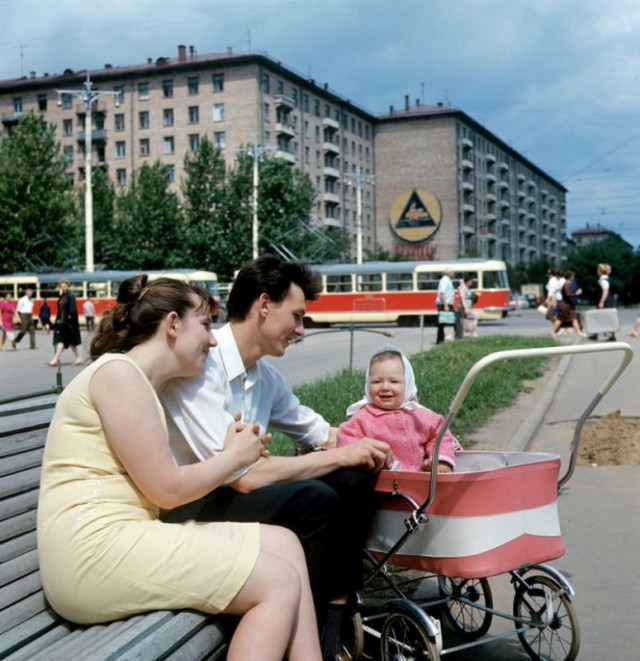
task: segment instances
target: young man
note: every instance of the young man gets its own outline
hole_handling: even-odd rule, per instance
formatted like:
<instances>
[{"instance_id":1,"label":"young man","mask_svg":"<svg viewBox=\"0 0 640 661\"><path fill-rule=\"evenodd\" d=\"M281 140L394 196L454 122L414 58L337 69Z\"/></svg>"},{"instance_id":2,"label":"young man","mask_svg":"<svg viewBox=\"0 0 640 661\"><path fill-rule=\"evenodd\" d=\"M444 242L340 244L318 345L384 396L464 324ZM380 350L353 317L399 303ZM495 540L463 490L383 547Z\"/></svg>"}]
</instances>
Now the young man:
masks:
<instances>
[{"instance_id":1,"label":"young man","mask_svg":"<svg viewBox=\"0 0 640 661\"><path fill-rule=\"evenodd\" d=\"M28 288L23 296L18 300L17 307L17 311L20 317L20 330L15 339L15 345L19 344L23 337L28 333L30 342L30 349L36 349L35 328L35 323L33 317L34 300L33 302L34 289Z\"/></svg>"},{"instance_id":2,"label":"young man","mask_svg":"<svg viewBox=\"0 0 640 661\"><path fill-rule=\"evenodd\" d=\"M388 444L369 438L341 448L335 448L335 430L316 412L301 404L282 375L263 357L283 355L290 344L304 334L303 321L307 301L316 299L320 290L319 276L305 265L284 262L269 254L248 263L237 275L227 303L229 323L214 333L219 345L211 350L202 377L179 380L169 383L159 392L170 421L172 447L177 461L181 464L205 459L222 451L226 429L238 413L243 422L259 423L263 432L268 428L289 434L301 455L293 457L263 457L231 482L194 505L168 515L169 521L181 519L255 521L285 526L298 534L304 547L317 605L322 609L326 602L344 603L345 597L360 587L362 550L372 513L372 487L376 473L391 462ZM341 650L335 632L339 609L328 609L324 656L331 658Z\"/></svg>"}]
</instances>

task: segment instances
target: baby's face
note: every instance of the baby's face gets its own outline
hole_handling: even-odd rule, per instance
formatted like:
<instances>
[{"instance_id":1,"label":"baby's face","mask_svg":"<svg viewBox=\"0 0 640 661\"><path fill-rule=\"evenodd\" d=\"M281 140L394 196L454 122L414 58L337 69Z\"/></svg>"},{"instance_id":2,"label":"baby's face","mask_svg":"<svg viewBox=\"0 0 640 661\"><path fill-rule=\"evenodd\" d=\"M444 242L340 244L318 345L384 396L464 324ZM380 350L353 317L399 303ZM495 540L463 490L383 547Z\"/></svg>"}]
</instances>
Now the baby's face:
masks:
<instances>
[{"instance_id":1,"label":"baby's face","mask_svg":"<svg viewBox=\"0 0 640 661\"><path fill-rule=\"evenodd\" d=\"M368 385L369 393L372 403L380 408L388 410L399 408L403 404L405 393L405 387L404 366L402 360L398 357L384 359L375 363L370 367Z\"/></svg>"}]
</instances>

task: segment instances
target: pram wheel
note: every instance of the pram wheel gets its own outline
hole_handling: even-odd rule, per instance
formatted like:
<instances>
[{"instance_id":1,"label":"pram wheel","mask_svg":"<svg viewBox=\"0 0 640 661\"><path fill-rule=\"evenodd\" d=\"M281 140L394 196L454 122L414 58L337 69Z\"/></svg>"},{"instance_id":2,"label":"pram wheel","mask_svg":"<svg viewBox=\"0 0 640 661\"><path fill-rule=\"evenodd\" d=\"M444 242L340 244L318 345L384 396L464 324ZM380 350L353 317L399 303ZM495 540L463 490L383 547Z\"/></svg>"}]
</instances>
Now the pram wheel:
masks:
<instances>
[{"instance_id":1,"label":"pram wheel","mask_svg":"<svg viewBox=\"0 0 640 661\"><path fill-rule=\"evenodd\" d=\"M491 627L493 617L492 613L484 609L493 609L493 601L492 594L488 580L484 578L467 579L438 576L438 583L440 595L447 600L442 607L445 617L456 634L467 641L475 640L485 635Z\"/></svg>"},{"instance_id":2,"label":"pram wheel","mask_svg":"<svg viewBox=\"0 0 640 661\"><path fill-rule=\"evenodd\" d=\"M522 646L533 660L551 659L557 661L571 661L577 657L580 645L580 634L578 621L573 603L563 587L552 578L542 575L535 575L526 578L526 585L519 585L515 591L513 610L515 616L531 623L528 628L518 633Z\"/></svg>"},{"instance_id":3,"label":"pram wheel","mask_svg":"<svg viewBox=\"0 0 640 661\"><path fill-rule=\"evenodd\" d=\"M392 612L385 618L381 632L381 660L386 661L440 661L440 655L436 642L429 637L423 619L429 617L412 604L407 604L407 607Z\"/></svg>"},{"instance_id":4,"label":"pram wheel","mask_svg":"<svg viewBox=\"0 0 640 661\"><path fill-rule=\"evenodd\" d=\"M342 625L341 638L343 651L347 653L350 660L357 661L362 657L364 649L364 633L362 616L359 611L356 610L344 616Z\"/></svg>"}]
</instances>

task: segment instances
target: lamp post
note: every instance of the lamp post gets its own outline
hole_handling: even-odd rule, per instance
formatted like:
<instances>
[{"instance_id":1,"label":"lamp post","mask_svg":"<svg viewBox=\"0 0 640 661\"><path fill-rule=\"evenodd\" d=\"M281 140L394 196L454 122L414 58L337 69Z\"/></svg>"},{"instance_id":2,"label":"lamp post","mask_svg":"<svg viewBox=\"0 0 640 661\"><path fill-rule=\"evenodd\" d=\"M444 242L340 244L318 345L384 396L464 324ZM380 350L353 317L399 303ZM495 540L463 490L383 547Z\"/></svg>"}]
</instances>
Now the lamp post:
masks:
<instances>
[{"instance_id":1,"label":"lamp post","mask_svg":"<svg viewBox=\"0 0 640 661\"><path fill-rule=\"evenodd\" d=\"M62 107L62 95L68 95L75 96L85 103L86 107L85 118L85 271L94 272L94 248L93 225L93 205L91 165L92 155L92 105L102 96L114 96L116 108L120 105L120 93L115 91L106 91L93 90L89 72L82 90L56 90L58 97L57 105Z\"/></svg>"},{"instance_id":2,"label":"lamp post","mask_svg":"<svg viewBox=\"0 0 640 661\"><path fill-rule=\"evenodd\" d=\"M255 137L253 141L248 147L236 149L236 153L244 153L249 155L252 159L252 255L253 259L257 259L259 252L259 231L258 208L259 172L259 161L263 154L271 148L259 145Z\"/></svg>"},{"instance_id":3,"label":"lamp post","mask_svg":"<svg viewBox=\"0 0 640 661\"><path fill-rule=\"evenodd\" d=\"M362 232L362 187L363 183L375 184L375 175L363 174L362 167L359 166L357 170L354 174L344 174L346 184L354 183L356 186L356 237L357 264L362 264L363 259Z\"/></svg>"}]
</instances>

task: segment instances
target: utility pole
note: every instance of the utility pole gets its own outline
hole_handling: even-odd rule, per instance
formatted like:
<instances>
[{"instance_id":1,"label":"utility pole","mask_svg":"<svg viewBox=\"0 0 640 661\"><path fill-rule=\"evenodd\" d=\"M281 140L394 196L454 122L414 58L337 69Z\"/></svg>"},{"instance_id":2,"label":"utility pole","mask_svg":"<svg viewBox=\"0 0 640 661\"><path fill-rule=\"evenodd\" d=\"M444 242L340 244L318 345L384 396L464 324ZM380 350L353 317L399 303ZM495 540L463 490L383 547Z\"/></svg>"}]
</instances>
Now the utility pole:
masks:
<instances>
[{"instance_id":1,"label":"utility pole","mask_svg":"<svg viewBox=\"0 0 640 661\"><path fill-rule=\"evenodd\" d=\"M244 153L249 155L252 159L253 170L252 189L252 254L254 260L259 256L259 231L258 208L259 172L259 162L263 154L271 148L258 145L257 138L255 138L249 147L237 149L235 153Z\"/></svg>"},{"instance_id":2,"label":"utility pole","mask_svg":"<svg viewBox=\"0 0 640 661\"><path fill-rule=\"evenodd\" d=\"M352 184L356 184L356 235L357 243L356 247L357 257L357 263L361 265L363 260L362 213L362 189L363 183L368 183L375 186L375 175L364 174L360 165L354 174L345 173L344 178L347 185Z\"/></svg>"},{"instance_id":3,"label":"utility pole","mask_svg":"<svg viewBox=\"0 0 640 661\"><path fill-rule=\"evenodd\" d=\"M120 107L120 93L115 91L103 91L93 90L89 72L87 72L87 77L82 90L56 90L58 97L57 105L61 108L63 95L75 96L85 103L86 107L85 118L85 271L94 272L94 251L93 216L92 174L91 170L92 150L92 105L102 96L115 96L115 108Z\"/></svg>"}]
</instances>

